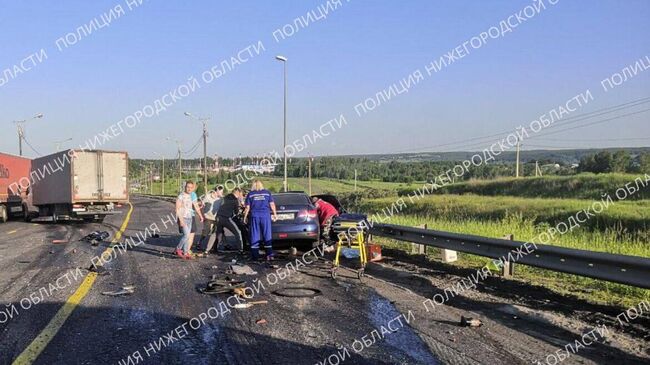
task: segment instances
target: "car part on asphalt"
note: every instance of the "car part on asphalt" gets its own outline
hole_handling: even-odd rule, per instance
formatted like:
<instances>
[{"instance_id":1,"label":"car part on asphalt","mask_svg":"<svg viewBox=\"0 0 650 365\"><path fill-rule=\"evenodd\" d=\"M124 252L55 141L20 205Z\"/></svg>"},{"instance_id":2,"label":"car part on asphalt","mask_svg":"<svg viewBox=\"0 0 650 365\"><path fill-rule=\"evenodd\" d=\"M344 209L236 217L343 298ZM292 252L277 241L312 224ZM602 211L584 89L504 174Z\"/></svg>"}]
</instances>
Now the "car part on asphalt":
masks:
<instances>
[{"instance_id":1,"label":"car part on asphalt","mask_svg":"<svg viewBox=\"0 0 650 365\"><path fill-rule=\"evenodd\" d=\"M292 287L287 287L275 290L271 293L278 296L296 298L314 298L318 296L322 295L322 291L316 288L304 287L290 286Z\"/></svg>"},{"instance_id":2,"label":"car part on asphalt","mask_svg":"<svg viewBox=\"0 0 650 365\"><path fill-rule=\"evenodd\" d=\"M268 301L266 300L262 300L260 301L256 301L244 303L239 303L234 305L233 308L238 309L244 309L252 307L255 305L264 304L268 304Z\"/></svg>"},{"instance_id":3,"label":"car part on asphalt","mask_svg":"<svg viewBox=\"0 0 650 365\"><path fill-rule=\"evenodd\" d=\"M480 327L484 324L478 319L461 316L460 325L464 327Z\"/></svg>"},{"instance_id":4,"label":"car part on asphalt","mask_svg":"<svg viewBox=\"0 0 650 365\"><path fill-rule=\"evenodd\" d=\"M246 294L245 288L240 287L236 287L232 289L232 294L237 297L240 298L249 299L253 298L254 295L250 294Z\"/></svg>"},{"instance_id":5,"label":"car part on asphalt","mask_svg":"<svg viewBox=\"0 0 650 365\"><path fill-rule=\"evenodd\" d=\"M240 265L234 264L229 266L229 269L225 272L229 274L231 273L237 275L257 275L257 272L252 269L249 265Z\"/></svg>"},{"instance_id":6,"label":"car part on asphalt","mask_svg":"<svg viewBox=\"0 0 650 365\"><path fill-rule=\"evenodd\" d=\"M130 295L134 293L135 291L135 286L125 286L120 289L122 290L114 291L108 291L100 293L103 295L112 296L121 296Z\"/></svg>"},{"instance_id":7,"label":"car part on asphalt","mask_svg":"<svg viewBox=\"0 0 650 365\"><path fill-rule=\"evenodd\" d=\"M213 278L207 283L205 288L198 289L199 292L205 294L228 294L232 292L236 288L243 288L247 282L244 281L231 279L227 277L223 279L217 279L214 275Z\"/></svg>"},{"instance_id":8,"label":"car part on asphalt","mask_svg":"<svg viewBox=\"0 0 650 365\"><path fill-rule=\"evenodd\" d=\"M100 242L102 242L111 236L110 235L107 231L95 231L91 233L80 239L83 241L90 242L92 246L98 246Z\"/></svg>"}]
</instances>

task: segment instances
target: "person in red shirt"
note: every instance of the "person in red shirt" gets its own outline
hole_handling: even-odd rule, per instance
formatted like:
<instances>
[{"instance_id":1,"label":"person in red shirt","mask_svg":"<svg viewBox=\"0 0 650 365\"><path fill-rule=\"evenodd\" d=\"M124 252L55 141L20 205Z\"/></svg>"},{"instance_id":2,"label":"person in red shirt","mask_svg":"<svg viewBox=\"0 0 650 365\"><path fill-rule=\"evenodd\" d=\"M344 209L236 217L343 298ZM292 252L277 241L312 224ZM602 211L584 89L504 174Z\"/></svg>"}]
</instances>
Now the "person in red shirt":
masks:
<instances>
[{"instance_id":1,"label":"person in red shirt","mask_svg":"<svg viewBox=\"0 0 650 365\"><path fill-rule=\"evenodd\" d=\"M319 224L321 228L321 237L328 237L329 231L330 226L333 218L339 215L338 210L332 204L325 201L317 197L313 197L312 201L316 208L318 213L319 219Z\"/></svg>"}]
</instances>

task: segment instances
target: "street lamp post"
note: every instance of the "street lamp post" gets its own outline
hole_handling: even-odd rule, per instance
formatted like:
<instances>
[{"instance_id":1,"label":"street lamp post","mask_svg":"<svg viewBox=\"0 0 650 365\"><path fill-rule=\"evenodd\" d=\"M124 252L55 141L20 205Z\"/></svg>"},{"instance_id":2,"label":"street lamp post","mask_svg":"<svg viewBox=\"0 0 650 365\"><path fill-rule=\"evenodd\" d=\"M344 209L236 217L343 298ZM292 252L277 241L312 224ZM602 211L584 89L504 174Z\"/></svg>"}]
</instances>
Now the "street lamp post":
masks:
<instances>
[{"instance_id":1,"label":"street lamp post","mask_svg":"<svg viewBox=\"0 0 650 365\"><path fill-rule=\"evenodd\" d=\"M29 121L27 120L17 120L19 121L14 121L14 124L16 124L18 134L19 148L19 155L21 156L23 155L22 142L24 138L25 133L24 132L24 124ZM39 119L43 117L43 113L39 113L34 116L29 120L35 119Z\"/></svg>"},{"instance_id":2,"label":"street lamp post","mask_svg":"<svg viewBox=\"0 0 650 365\"><path fill-rule=\"evenodd\" d=\"M284 178L283 182L284 192L288 191L287 172L287 154L286 150L287 142L287 65L287 58L278 54L275 59L283 63L284 92L284 128L283 145L284 167Z\"/></svg>"},{"instance_id":3,"label":"street lamp post","mask_svg":"<svg viewBox=\"0 0 650 365\"><path fill-rule=\"evenodd\" d=\"M208 192L207 183L207 135L208 137L207 128L207 123L210 119L210 117L206 117L202 118L193 116L190 112L185 112L184 115L200 122L202 122L203 128L203 172L204 192Z\"/></svg>"},{"instance_id":4,"label":"street lamp post","mask_svg":"<svg viewBox=\"0 0 650 365\"><path fill-rule=\"evenodd\" d=\"M56 151L54 152L58 152L60 149L60 145L63 143L67 142L72 141L72 138L67 138L67 139L59 141L55 141Z\"/></svg>"}]
</instances>

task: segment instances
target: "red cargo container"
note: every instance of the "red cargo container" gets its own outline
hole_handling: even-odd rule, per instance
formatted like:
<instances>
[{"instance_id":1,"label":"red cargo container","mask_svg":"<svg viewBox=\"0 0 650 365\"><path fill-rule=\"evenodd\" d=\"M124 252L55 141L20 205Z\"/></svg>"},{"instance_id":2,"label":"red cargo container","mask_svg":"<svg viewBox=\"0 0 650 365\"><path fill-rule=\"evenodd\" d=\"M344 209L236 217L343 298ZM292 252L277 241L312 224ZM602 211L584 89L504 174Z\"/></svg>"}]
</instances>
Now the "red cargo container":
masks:
<instances>
[{"instance_id":1,"label":"red cargo container","mask_svg":"<svg viewBox=\"0 0 650 365\"><path fill-rule=\"evenodd\" d=\"M4 222L11 216L18 216L26 218L29 216L27 201L31 190L29 180L32 161L30 159L8 154L0 153L0 223Z\"/></svg>"}]
</instances>

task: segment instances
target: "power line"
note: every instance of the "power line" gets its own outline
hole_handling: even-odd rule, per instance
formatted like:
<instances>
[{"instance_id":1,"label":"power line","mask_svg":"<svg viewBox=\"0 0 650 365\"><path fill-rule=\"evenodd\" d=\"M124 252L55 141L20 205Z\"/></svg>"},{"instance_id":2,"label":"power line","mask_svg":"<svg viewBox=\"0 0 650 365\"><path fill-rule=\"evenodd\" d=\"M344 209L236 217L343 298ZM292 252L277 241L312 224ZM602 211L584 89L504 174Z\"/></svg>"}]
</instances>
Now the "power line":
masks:
<instances>
[{"instance_id":1,"label":"power line","mask_svg":"<svg viewBox=\"0 0 650 365\"><path fill-rule=\"evenodd\" d=\"M39 156L39 157L42 156L28 141L24 135L22 137L24 142L29 146L31 150Z\"/></svg>"},{"instance_id":2,"label":"power line","mask_svg":"<svg viewBox=\"0 0 650 365\"><path fill-rule=\"evenodd\" d=\"M566 128L541 135L539 137L555 134L570 130L581 128L610 121L645 112L650 111L650 108L614 117L601 120L567 128ZM473 144L455 147L451 150L441 151L436 152L450 152L459 151L462 149L467 150L476 147L484 147L486 142L479 142ZM526 140L530 140L539 136L532 136Z\"/></svg>"},{"instance_id":3,"label":"power line","mask_svg":"<svg viewBox=\"0 0 650 365\"><path fill-rule=\"evenodd\" d=\"M565 131L572 130L594 125L599 124L613 120L650 111L650 108L638 111L602 120L584 124L572 127L554 131L547 133L530 137L530 139L538 137L542 137L563 132Z\"/></svg>"},{"instance_id":4,"label":"power line","mask_svg":"<svg viewBox=\"0 0 650 365\"><path fill-rule=\"evenodd\" d=\"M580 114L575 116L558 120L558 122L563 122L565 123L551 125L545 129L549 129L568 124L575 123L579 121L614 112L630 108L650 102L650 97L645 97L643 98L616 105L600 109L592 112ZM502 135L511 133L514 130L510 129L498 133L477 137L440 144L434 146L420 147L402 150L394 153L399 153L444 147L461 144L468 142L502 136ZM463 147L455 147L455 149Z\"/></svg>"},{"instance_id":5,"label":"power line","mask_svg":"<svg viewBox=\"0 0 650 365\"><path fill-rule=\"evenodd\" d=\"M201 142L202 142L203 136L201 136L193 147L188 150L183 152L184 155L190 155L194 153L198 148Z\"/></svg>"},{"instance_id":6,"label":"power line","mask_svg":"<svg viewBox=\"0 0 650 365\"><path fill-rule=\"evenodd\" d=\"M536 138L537 141L542 141L551 142L555 141L562 142L594 142L617 141L621 141L644 140L650 140L650 137L635 137L631 138L613 138L591 139L538 139Z\"/></svg>"}]
</instances>

